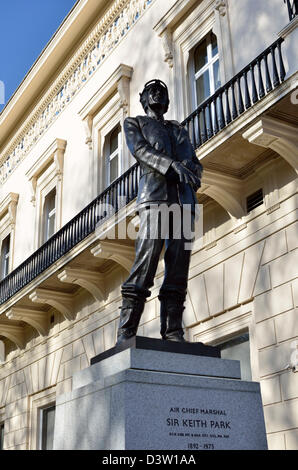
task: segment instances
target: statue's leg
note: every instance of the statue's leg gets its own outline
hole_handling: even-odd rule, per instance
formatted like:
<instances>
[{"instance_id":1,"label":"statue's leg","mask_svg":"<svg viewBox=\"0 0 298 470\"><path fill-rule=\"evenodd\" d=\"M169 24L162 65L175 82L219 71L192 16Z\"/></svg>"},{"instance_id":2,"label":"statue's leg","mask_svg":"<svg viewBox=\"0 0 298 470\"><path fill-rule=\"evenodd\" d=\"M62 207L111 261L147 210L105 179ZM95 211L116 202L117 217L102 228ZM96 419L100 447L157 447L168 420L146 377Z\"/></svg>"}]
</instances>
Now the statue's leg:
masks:
<instances>
[{"instance_id":1,"label":"statue's leg","mask_svg":"<svg viewBox=\"0 0 298 470\"><path fill-rule=\"evenodd\" d=\"M136 335L137 330L147 297L151 296L150 289L154 282L154 278L159 260L160 255L164 242L159 236L159 218L150 217L150 209L140 211L140 227L136 243L136 253L134 263L128 278L122 286L122 291L123 303L121 308L117 343Z\"/></svg>"},{"instance_id":2,"label":"statue's leg","mask_svg":"<svg viewBox=\"0 0 298 470\"><path fill-rule=\"evenodd\" d=\"M187 289L189 267L191 254L190 244L190 240L184 236L182 231L181 237L176 239L174 235L166 241L166 246L164 259L165 265L165 272L164 281L160 290L159 297L161 305L160 314L161 329L160 331L163 339L178 341L184 341L183 335L182 320Z\"/></svg>"}]
</instances>

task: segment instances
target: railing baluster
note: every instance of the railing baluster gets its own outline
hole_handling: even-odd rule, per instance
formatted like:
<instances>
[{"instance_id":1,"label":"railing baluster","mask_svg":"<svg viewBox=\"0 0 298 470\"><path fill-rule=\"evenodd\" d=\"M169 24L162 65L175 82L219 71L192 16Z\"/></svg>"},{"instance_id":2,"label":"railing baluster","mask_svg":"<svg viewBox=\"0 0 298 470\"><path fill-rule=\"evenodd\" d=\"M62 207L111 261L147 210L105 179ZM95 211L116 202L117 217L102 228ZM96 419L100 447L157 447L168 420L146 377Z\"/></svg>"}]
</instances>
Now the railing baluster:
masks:
<instances>
[{"instance_id":1,"label":"railing baluster","mask_svg":"<svg viewBox=\"0 0 298 470\"><path fill-rule=\"evenodd\" d=\"M212 115L211 104L213 103L208 103L207 108L208 119L208 123L207 132L208 138L212 137L214 135L212 121Z\"/></svg>"},{"instance_id":2,"label":"railing baluster","mask_svg":"<svg viewBox=\"0 0 298 470\"><path fill-rule=\"evenodd\" d=\"M265 69L266 85L266 89L267 93L271 91L273 89L271 80L269 71L268 62L268 56L266 53L264 56Z\"/></svg>"},{"instance_id":3,"label":"railing baluster","mask_svg":"<svg viewBox=\"0 0 298 470\"><path fill-rule=\"evenodd\" d=\"M199 148L202 144L201 129L200 120L200 116L199 112L196 112L197 131L198 141L198 146Z\"/></svg>"},{"instance_id":4,"label":"railing baluster","mask_svg":"<svg viewBox=\"0 0 298 470\"><path fill-rule=\"evenodd\" d=\"M232 120L230 108L229 99L229 89L227 86L225 89L225 98L226 116L226 123L229 124Z\"/></svg>"},{"instance_id":5,"label":"railing baluster","mask_svg":"<svg viewBox=\"0 0 298 470\"><path fill-rule=\"evenodd\" d=\"M225 120L223 106L222 93L223 92L219 93L219 123L220 129L223 129L225 126Z\"/></svg>"},{"instance_id":6,"label":"railing baluster","mask_svg":"<svg viewBox=\"0 0 298 470\"><path fill-rule=\"evenodd\" d=\"M235 88L235 82L233 81L231 85L232 95L232 118L235 119L238 117L238 112L236 103Z\"/></svg>"},{"instance_id":7,"label":"railing baluster","mask_svg":"<svg viewBox=\"0 0 298 470\"><path fill-rule=\"evenodd\" d=\"M280 80L278 74L276 62L275 56L275 52L276 46L272 46L271 49L272 64L273 72L273 84L274 88L278 86L280 84Z\"/></svg>"},{"instance_id":8,"label":"railing baluster","mask_svg":"<svg viewBox=\"0 0 298 470\"><path fill-rule=\"evenodd\" d=\"M257 92L255 78L254 72L255 64L251 64L250 67L251 74L252 88L252 100L254 104L258 101L258 97Z\"/></svg>"},{"instance_id":9,"label":"railing baluster","mask_svg":"<svg viewBox=\"0 0 298 470\"><path fill-rule=\"evenodd\" d=\"M258 59L257 63L258 69L258 73L259 91L259 95L260 99L264 97L265 96L265 92L262 75L261 60L262 59Z\"/></svg>"},{"instance_id":10,"label":"railing baluster","mask_svg":"<svg viewBox=\"0 0 298 470\"><path fill-rule=\"evenodd\" d=\"M204 142L204 144L207 140L207 133L206 122L205 107L203 107L201 111L202 121L202 142Z\"/></svg>"},{"instance_id":11,"label":"railing baluster","mask_svg":"<svg viewBox=\"0 0 298 470\"><path fill-rule=\"evenodd\" d=\"M281 47L282 42L280 39L277 44L279 60L280 70L280 78L281 82L283 82L285 78L286 74L285 68L284 66L282 54Z\"/></svg>"},{"instance_id":12,"label":"railing baluster","mask_svg":"<svg viewBox=\"0 0 298 470\"><path fill-rule=\"evenodd\" d=\"M251 101L249 90L247 76L248 70L244 72L244 76L245 90L245 108L248 109L250 108L252 104Z\"/></svg>"},{"instance_id":13,"label":"railing baluster","mask_svg":"<svg viewBox=\"0 0 298 470\"><path fill-rule=\"evenodd\" d=\"M241 83L241 77L240 75L237 79L238 89L238 106L239 114L242 114L245 110L242 96Z\"/></svg>"}]
</instances>

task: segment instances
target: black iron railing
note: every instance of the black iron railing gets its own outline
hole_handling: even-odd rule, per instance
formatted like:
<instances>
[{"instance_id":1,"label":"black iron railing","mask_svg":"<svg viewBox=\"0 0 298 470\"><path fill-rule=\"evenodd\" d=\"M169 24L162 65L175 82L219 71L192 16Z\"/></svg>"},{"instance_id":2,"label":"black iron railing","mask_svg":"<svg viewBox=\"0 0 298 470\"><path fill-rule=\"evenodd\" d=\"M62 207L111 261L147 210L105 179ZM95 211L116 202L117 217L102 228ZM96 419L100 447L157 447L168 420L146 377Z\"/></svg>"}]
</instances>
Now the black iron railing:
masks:
<instances>
[{"instance_id":1,"label":"black iron railing","mask_svg":"<svg viewBox=\"0 0 298 470\"><path fill-rule=\"evenodd\" d=\"M216 91L211 97L206 100L189 116L182 123L187 129L190 135L193 145L197 148L214 136L253 105L259 101L267 94L283 82L285 77L285 70L282 56L281 45L284 40L280 38L269 47L256 58L227 83Z\"/></svg>"},{"instance_id":2,"label":"black iron railing","mask_svg":"<svg viewBox=\"0 0 298 470\"><path fill-rule=\"evenodd\" d=\"M95 230L98 226L135 198L137 194L140 168L138 164L134 164L133 166L116 180L93 201L57 232L33 254L1 281L0 286L0 304L2 304L49 267Z\"/></svg>"},{"instance_id":3,"label":"black iron railing","mask_svg":"<svg viewBox=\"0 0 298 470\"><path fill-rule=\"evenodd\" d=\"M138 162L116 180L93 201L57 232L43 245L19 266L0 282L0 305L5 302L49 267L95 230L102 223L134 199L137 195L140 172L140 167ZM182 123L188 130L194 146L198 147L216 134L282 82L286 76L282 58L281 45L283 39L279 39L220 89L211 97L203 103ZM271 64L269 69L269 60Z\"/></svg>"},{"instance_id":4,"label":"black iron railing","mask_svg":"<svg viewBox=\"0 0 298 470\"><path fill-rule=\"evenodd\" d=\"M295 18L294 17L298 15L298 0L284 0L284 4L285 2L287 5L289 17L290 22L291 21Z\"/></svg>"}]
</instances>

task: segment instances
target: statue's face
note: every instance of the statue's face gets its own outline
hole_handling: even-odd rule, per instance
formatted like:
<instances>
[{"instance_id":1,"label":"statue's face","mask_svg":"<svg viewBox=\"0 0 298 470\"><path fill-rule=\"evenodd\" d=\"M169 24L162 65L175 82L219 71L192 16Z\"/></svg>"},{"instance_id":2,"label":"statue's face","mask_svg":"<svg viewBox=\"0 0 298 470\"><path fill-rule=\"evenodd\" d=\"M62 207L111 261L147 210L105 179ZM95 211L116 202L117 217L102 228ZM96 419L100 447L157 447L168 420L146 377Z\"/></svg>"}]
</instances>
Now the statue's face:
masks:
<instances>
[{"instance_id":1,"label":"statue's face","mask_svg":"<svg viewBox=\"0 0 298 470\"><path fill-rule=\"evenodd\" d=\"M159 112L165 113L168 106L168 96L167 91L162 85L156 84L152 84L148 89L148 104L151 109L161 111Z\"/></svg>"}]
</instances>

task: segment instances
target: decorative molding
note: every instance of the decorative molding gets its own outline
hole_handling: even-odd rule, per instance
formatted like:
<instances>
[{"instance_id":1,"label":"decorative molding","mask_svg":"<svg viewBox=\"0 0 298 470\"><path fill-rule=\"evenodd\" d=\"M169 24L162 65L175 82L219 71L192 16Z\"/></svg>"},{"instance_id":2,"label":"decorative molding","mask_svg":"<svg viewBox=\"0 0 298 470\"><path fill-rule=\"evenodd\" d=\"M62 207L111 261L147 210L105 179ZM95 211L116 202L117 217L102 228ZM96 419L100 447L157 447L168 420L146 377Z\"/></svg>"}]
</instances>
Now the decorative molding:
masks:
<instances>
[{"instance_id":1,"label":"decorative molding","mask_svg":"<svg viewBox=\"0 0 298 470\"><path fill-rule=\"evenodd\" d=\"M5 337L9 339L11 341L16 344L19 349L23 349L25 344L24 329L23 327L13 323L14 322L2 320L0 322L0 335Z\"/></svg>"},{"instance_id":2,"label":"decorative molding","mask_svg":"<svg viewBox=\"0 0 298 470\"><path fill-rule=\"evenodd\" d=\"M248 140L249 142L263 147L270 148L276 152L286 160L298 174L298 161L296 157L298 144L297 131L297 127L286 122L267 116L258 121L242 134L243 138Z\"/></svg>"},{"instance_id":3,"label":"decorative molding","mask_svg":"<svg viewBox=\"0 0 298 470\"><path fill-rule=\"evenodd\" d=\"M38 331L41 336L46 336L48 331L48 322L47 313L43 311L30 309L26 307L12 307L5 315L11 320L22 321L29 324Z\"/></svg>"},{"instance_id":4,"label":"decorative molding","mask_svg":"<svg viewBox=\"0 0 298 470\"><path fill-rule=\"evenodd\" d=\"M160 35L165 55L164 56L164 62L168 63L169 67L173 69L173 59L174 61L173 52L173 46L172 35L171 31L168 28L164 30L164 32Z\"/></svg>"},{"instance_id":5,"label":"decorative molding","mask_svg":"<svg viewBox=\"0 0 298 470\"><path fill-rule=\"evenodd\" d=\"M226 0L215 0L215 7L213 8L219 12L220 16L224 17L226 15L227 11L227 5Z\"/></svg>"},{"instance_id":6,"label":"decorative molding","mask_svg":"<svg viewBox=\"0 0 298 470\"><path fill-rule=\"evenodd\" d=\"M83 121L86 134L86 144L88 144L89 149L92 150L92 138L94 117L100 108L114 92L118 92L119 98L119 108L123 108L123 119L129 114L130 94L130 82L133 72L133 68L124 64L120 64L87 103L79 112L79 114Z\"/></svg>"},{"instance_id":7,"label":"decorative molding","mask_svg":"<svg viewBox=\"0 0 298 470\"><path fill-rule=\"evenodd\" d=\"M71 60L49 88L42 99L25 121L16 135L4 149L0 158L0 184L5 181L16 167L25 157L44 133L61 113L100 66L153 2L155 0L115 0L109 10L101 19L88 37L73 56Z\"/></svg>"},{"instance_id":8,"label":"decorative molding","mask_svg":"<svg viewBox=\"0 0 298 470\"><path fill-rule=\"evenodd\" d=\"M0 206L0 220L7 211L9 216L8 218L11 228L14 228L16 220L16 213L17 205L19 197L19 194L15 193L8 193L8 195L1 201Z\"/></svg>"},{"instance_id":9,"label":"decorative molding","mask_svg":"<svg viewBox=\"0 0 298 470\"><path fill-rule=\"evenodd\" d=\"M100 241L97 246L91 249L91 252L94 256L106 259L110 259L125 268L129 273L132 266L135 256L135 252L134 247L114 242L106 241Z\"/></svg>"},{"instance_id":10,"label":"decorative molding","mask_svg":"<svg viewBox=\"0 0 298 470\"><path fill-rule=\"evenodd\" d=\"M242 218L245 214L244 208L242 207L241 200L241 194L242 184L241 180L212 170L204 170L202 180L202 186L200 192L206 194L217 202L229 213L231 217Z\"/></svg>"},{"instance_id":11,"label":"decorative molding","mask_svg":"<svg viewBox=\"0 0 298 470\"><path fill-rule=\"evenodd\" d=\"M56 176L58 181L61 182L63 173L64 161L64 155L67 143L65 140L56 138L53 142L47 149L34 163L31 167L26 173L26 175L29 180L31 184L31 188L32 194L31 201L35 206L36 198L37 182L38 178L49 164L53 161L55 168L55 172L54 176Z\"/></svg>"},{"instance_id":12,"label":"decorative molding","mask_svg":"<svg viewBox=\"0 0 298 470\"><path fill-rule=\"evenodd\" d=\"M92 294L95 299L101 301L106 299L105 277L101 272L95 271L86 270L79 268L65 268L58 276L59 280L62 282L74 284L78 285L82 287Z\"/></svg>"},{"instance_id":13,"label":"decorative molding","mask_svg":"<svg viewBox=\"0 0 298 470\"><path fill-rule=\"evenodd\" d=\"M74 320L73 298L72 294L45 289L41 288L37 288L36 290L29 295L30 300L35 303L47 304L50 305L60 312L66 320Z\"/></svg>"}]
</instances>

